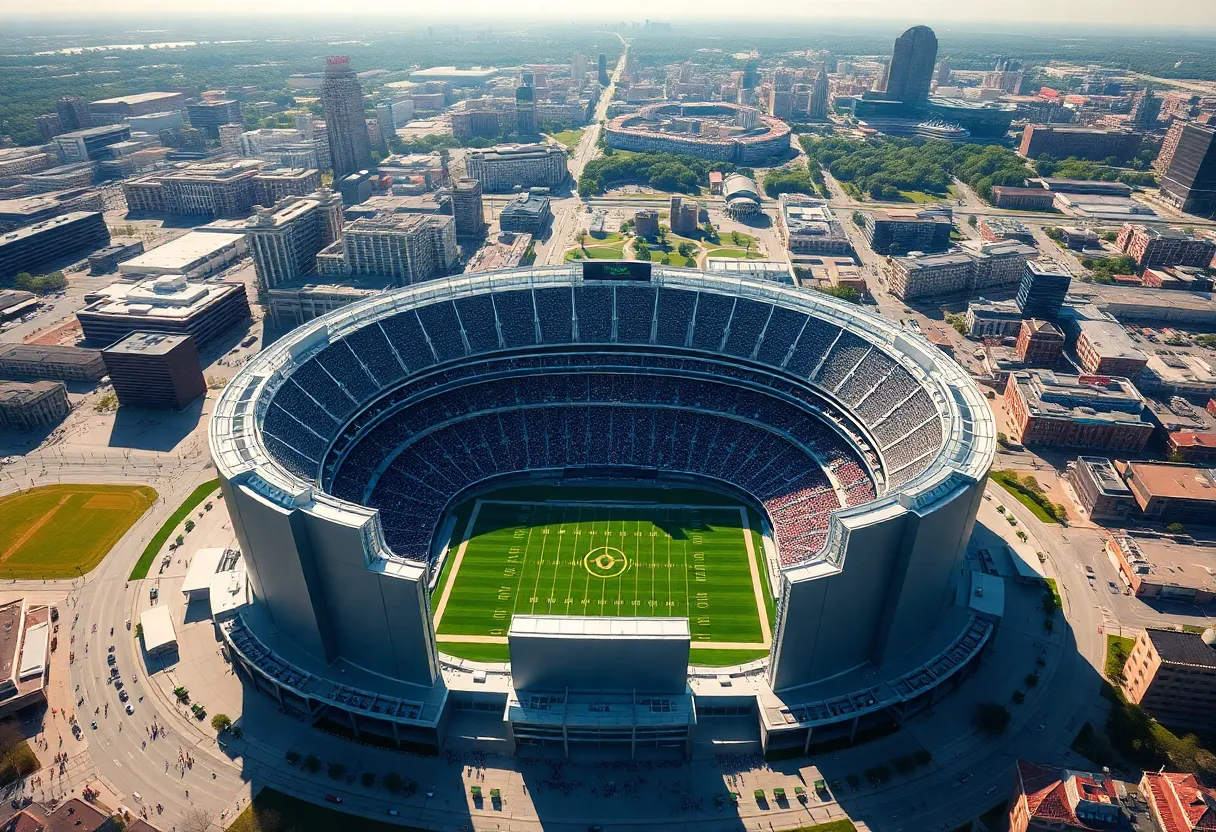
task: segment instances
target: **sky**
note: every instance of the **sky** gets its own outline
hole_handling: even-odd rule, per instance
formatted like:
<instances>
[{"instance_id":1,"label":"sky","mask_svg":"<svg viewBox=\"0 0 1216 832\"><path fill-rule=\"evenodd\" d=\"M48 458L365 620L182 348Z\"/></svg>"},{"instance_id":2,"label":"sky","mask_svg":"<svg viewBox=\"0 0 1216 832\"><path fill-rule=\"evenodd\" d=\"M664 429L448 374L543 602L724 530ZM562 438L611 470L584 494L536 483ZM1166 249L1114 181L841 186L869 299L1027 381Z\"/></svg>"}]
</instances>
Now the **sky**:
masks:
<instances>
[{"instance_id":1,"label":"sky","mask_svg":"<svg viewBox=\"0 0 1216 832\"><path fill-rule=\"evenodd\" d=\"M658 5L651 0L614 0L611 4L562 0L530 0L510 5L511 10L534 20L631 20L651 17L675 23L687 20L788 20L919 21L934 25L969 22L986 28L1040 22L1053 32L1061 24L1082 24L1096 29L1162 27L1183 30L1216 29L1216 1L1210 0L1111 0L867 0L782 0L757 6L730 0L666 0ZM337 7L343 18L377 15L429 22L441 18L454 22L502 20L504 7L500 0L444 0L434 3L421 0L358 0L352 4L325 0L207 0L202 4L156 0L58 0L44 5L23 0L0 0L0 18L90 19L196 17L333 16Z\"/></svg>"}]
</instances>

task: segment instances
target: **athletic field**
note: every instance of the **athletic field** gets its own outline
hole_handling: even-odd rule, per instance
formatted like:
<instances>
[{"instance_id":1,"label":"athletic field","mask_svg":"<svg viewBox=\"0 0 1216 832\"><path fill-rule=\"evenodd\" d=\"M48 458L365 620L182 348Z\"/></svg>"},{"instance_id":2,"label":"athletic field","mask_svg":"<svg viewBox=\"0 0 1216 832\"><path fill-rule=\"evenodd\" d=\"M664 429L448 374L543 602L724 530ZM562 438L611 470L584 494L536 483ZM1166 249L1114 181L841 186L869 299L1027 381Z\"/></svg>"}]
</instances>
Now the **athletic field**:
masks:
<instances>
[{"instance_id":1,"label":"athletic field","mask_svg":"<svg viewBox=\"0 0 1216 832\"><path fill-rule=\"evenodd\" d=\"M505 661L507 633L513 614L678 617L689 619L695 663L733 663L766 654L771 640L762 557L746 511L738 505L626 505L603 502L539 502L486 499L475 501L471 514L461 516L433 603L438 642L446 653L474 659Z\"/></svg>"},{"instance_id":2,"label":"athletic field","mask_svg":"<svg viewBox=\"0 0 1216 832\"><path fill-rule=\"evenodd\" d=\"M0 578L33 579L51 579L76 577L92 570L156 499L156 490L146 486L64 484L39 487L0 498Z\"/></svg>"}]
</instances>

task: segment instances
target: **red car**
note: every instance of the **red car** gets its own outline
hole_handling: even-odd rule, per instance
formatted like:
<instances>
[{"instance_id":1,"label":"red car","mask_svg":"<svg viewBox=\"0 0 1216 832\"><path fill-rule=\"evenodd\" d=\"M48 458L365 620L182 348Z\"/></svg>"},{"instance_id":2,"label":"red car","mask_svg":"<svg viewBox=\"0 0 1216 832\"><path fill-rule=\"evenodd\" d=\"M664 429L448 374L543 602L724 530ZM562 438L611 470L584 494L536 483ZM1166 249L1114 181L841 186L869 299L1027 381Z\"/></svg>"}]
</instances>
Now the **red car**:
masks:
<instances>
[{"instance_id":1,"label":"red car","mask_svg":"<svg viewBox=\"0 0 1216 832\"><path fill-rule=\"evenodd\" d=\"M332 803L339 804L343 803L343 798L339 797L332 794L327 794L324 799L328 802Z\"/></svg>"}]
</instances>

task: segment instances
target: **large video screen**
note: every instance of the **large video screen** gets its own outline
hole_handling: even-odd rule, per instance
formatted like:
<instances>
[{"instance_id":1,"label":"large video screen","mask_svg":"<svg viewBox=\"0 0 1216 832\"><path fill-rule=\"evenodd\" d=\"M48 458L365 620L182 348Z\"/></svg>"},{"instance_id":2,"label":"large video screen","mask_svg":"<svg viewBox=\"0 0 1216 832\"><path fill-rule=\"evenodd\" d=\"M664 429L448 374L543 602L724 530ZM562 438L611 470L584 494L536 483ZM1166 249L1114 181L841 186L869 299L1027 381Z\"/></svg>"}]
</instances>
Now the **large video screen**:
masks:
<instances>
[{"instance_id":1,"label":"large video screen","mask_svg":"<svg viewBox=\"0 0 1216 832\"><path fill-rule=\"evenodd\" d=\"M585 261L582 266L582 275L584 280L603 280L636 281L648 282L651 278L651 263L639 261Z\"/></svg>"}]
</instances>

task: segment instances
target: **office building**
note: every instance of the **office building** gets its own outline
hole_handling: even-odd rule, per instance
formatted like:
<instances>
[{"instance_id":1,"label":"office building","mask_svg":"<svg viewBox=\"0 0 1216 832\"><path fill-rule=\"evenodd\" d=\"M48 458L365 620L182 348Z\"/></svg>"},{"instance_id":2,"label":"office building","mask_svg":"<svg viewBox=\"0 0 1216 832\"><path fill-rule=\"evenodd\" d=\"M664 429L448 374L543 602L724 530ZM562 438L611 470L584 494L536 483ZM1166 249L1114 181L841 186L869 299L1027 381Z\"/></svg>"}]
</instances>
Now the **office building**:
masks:
<instances>
[{"instance_id":1,"label":"office building","mask_svg":"<svg viewBox=\"0 0 1216 832\"><path fill-rule=\"evenodd\" d=\"M1117 164L1124 164L1137 155L1141 149L1142 138L1140 134L1126 130L1089 128L1035 124L1029 124L1024 129L1018 152L1025 158L1036 159L1045 154L1057 159L1073 157L1093 161L1103 161L1113 158Z\"/></svg>"},{"instance_id":2,"label":"office building","mask_svg":"<svg viewBox=\"0 0 1216 832\"><path fill-rule=\"evenodd\" d=\"M1002 240L993 242L968 241L957 251L939 254L916 254L892 259L889 287L892 294L905 300L961 293L975 294L1018 283L1024 273L1025 265L1037 256L1037 250L1023 243Z\"/></svg>"},{"instance_id":3,"label":"office building","mask_svg":"<svg viewBox=\"0 0 1216 832\"><path fill-rule=\"evenodd\" d=\"M611 82L607 69L607 62L605 53L600 53L598 57L598 80L601 87L608 87Z\"/></svg>"},{"instance_id":4,"label":"office building","mask_svg":"<svg viewBox=\"0 0 1216 832\"><path fill-rule=\"evenodd\" d=\"M1142 799L1146 801L1155 829L1164 832L1193 832L1216 826L1216 790L1205 787L1197 778L1195 774L1145 771L1139 785L1139 792Z\"/></svg>"},{"instance_id":5,"label":"office building","mask_svg":"<svg viewBox=\"0 0 1216 832\"><path fill-rule=\"evenodd\" d=\"M1002 339L1015 337L1019 333L1022 323L1022 314L1015 301L1011 300L997 301L990 301L982 299L969 303L965 319L968 331L968 337L978 340L986 338Z\"/></svg>"},{"instance_id":6,"label":"office building","mask_svg":"<svg viewBox=\"0 0 1216 832\"><path fill-rule=\"evenodd\" d=\"M52 266L65 264L70 258L84 256L110 243L110 237L101 212L73 211L24 227L0 235L0 277L10 277L22 272L38 274L48 271Z\"/></svg>"},{"instance_id":7,"label":"office building","mask_svg":"<svg viewBox=\"0 0 1216 832\"><path fill-rule=\"evenodd\" d=\"M0 376L9 377L70 381L97 381L105 375L105 367L98 350L67 346L22 344L0 344Z\"/></svg>"},{"instance_id":8,"label":"office building","mask_svg":"<svg viewBox=\"0 0 1216 832\"><path fill-rule=\"evenodd\" d=\"M480 236L485 232L486 224L484 217L482 185L478 180L462 176L453 184L451 198L453 215L455 219L455 231L458 236Z\"/></svg>"},{"instance_id":9,"label":"office building","mask_svg":"<svg viewBox=\"0 0 1216 832\"><path fill-rule=\"evenodd\" d=\"M206 385L198 352L193 339L188 335L135 331L102 351L102 357L120 406L138 409L181 410L206 392Z\"/></svg>"},{"instance_id":10,"label":"office building","mask_svg":"<svg viewBox=\"0 0 1216 832\"><path fill-rule=\"evenodd\" d=\"M1143 450L1153 432L1155 425L1146 417L1144 398L1126 378L1060 374L1047 370L1031 370L1010 373L1004 398L1010 414L1012 437L1026 445L1133 452Z\"/></svg>"},{"instance_id":11,"label":"office building","mask_svg":"<svg viewBox=\"0 0 1216 832\"><path fill-rule=\"evenodd\" d=\"M205 101L186 105L186 111L190 126L203 132L208 139L219 141L219 129L220 125L243 124L240 102L231 100Z\"/></svg>"},{"instance_id":12,"label":"office building","mask_svg":"<svg viewBox=\"0 0 1216 832\"><path fill-rule=\"evenodd\" d=\"M1031 318L1023 320L1019 332L1015 347L1016 354L1025 368L1055 369L1063 355L1064 337L1060 329L1050 322Z\"/></svg>"},{"instance_id":13,"label":"office building","mask_svg":"<svg viewBox=\"0 0 1216 832\"><path fill-rule=\"evenodd\" d=\"M1078 363L1088 374L1121 376L1136 382L1147 362L1147 356L1138 349L1122 325L1109 320L1078 320L1073 325L1078 331L1075 347Z\"/></svg>"},{"instance_id":14,"label":"office building","mask_svg":"<svg viewBox=\"0 0 1216 832\"><path fill-rule=\"evenodd\" d=\"M349 174L339 180L335 179L336 186L341 196L344 205L353 207L362 203L369 199L373 193L373 174L368 170L361 170Z\"/></svg>"},{"instance_id":15,"label":"office building","mask_svg":"<svg viewBox=\"0 0 1216 832\"><path fill-rule=\"evenodd\" d=\"M84 129L61 134L54 138L54 143L62 160L66 163L73 163L97 160L104 157L102 150L110 145L129 140L131 133L129 126L121 124Z\"/></svg>"},{"instance_id":16,"label":"office building","mask_svg":"<svg viewBox=\"0 0 1216 832\"><path fill-rule=\"evenodd\" d=\"M1121 828L1125 818L1115 781L1109 772L1086 772L1063 768L1038 765L1019 760L1015 769L1015 788L1008 812L1008 832L1089 832L1093 830Z\"/></svg>"},{"instance_id":17,"label":"office building","mask_svg":"<svg viewBox=\"0 0 1216 832\"><path fill-rule=\"evenodd\" d=\"M914 251L930 253L943 252L950 247L950 237L952 221L948 207L945 211L936 208L902 211L884 210L866 212L864 230L871 248L880 255L904 254Z\"/></svg>"},{"instance_id":18,"label":"office building","mask_svg":"<svg viewBox=\"0 0 1216 832\"><path fill-rule=\"evenodd\" d=\"M497 111L486 109L468 109L460 111L453 112L450 117L453 135L457 138L462 140L475 137L494 137L500 133L500 116Z\"/></svg>"},{"instance_id":19,"label":"office building","mask_svg":"<svg viewBox=\"0 0 1216 832\"><path fill-rule=\"evenodd\" d=\"M184 276L168 275L132 283L123 281L86 295L87 305L76 314L86 340L96 346L112 344L134 332L141 331L192 336L198 348L205 349L231 328L249 321L250 313L244 283L215 281L200 282L188 281Z\"/></svg>"},{"instance_id":20,"label":"office building","mask_svg":"<svg viewBox=\"0 0 1216 832\"><path fill-rule=\"evenodd\" d=\"M671 232L683 236L692 236L696 234L699 228L701 207L699 202L681 196L672 196L669 205L669 224Z\"/></svg>"},{"instance_id":21,"label":"office building","mask_svg":"<svg viewBox=\"0 0 1216 832\"><path fill-rule=\"evenodd\" d=\"M571 78L580 86L585 78L587 67L586 57L581 52L575 52L572 57L571 64Z\"/></svg>"},{"instance_id":22,"label":"office building","mask_svg":"<svg viewBox=\"0 0 1216 832\"><path fill-rule=\"evenodd\" d=\"M1162 174L1166 173L1181 141L1184 130L1189 122L1188 118L1175 118L1171 121L1158 153L1152 163L1153 168Z\"/></svg>"},{"instance_id":23,"label":"office building","mask_svg":"<svg viewBox=\"0 0 1216 832\"><path fill-rule=\"evenodd\" d=\"M243 159L232 162L219 162L195 164L179 170L153 173L123 183L123 191L129 211L142 211L174 215L197 215L224 218L245 218L250 212L254 204L256 190L254 180L260 173L264 164L258 160Z\"/></svg>"},{"instance_id":24,"label":"office building","mask_svg":"<svg viewBox=\"0 0 1216 832\"><path fill-rule=\"evenodd\" d=\"M1069 465L1067 477L1089 519L1094 522L1123 521L1136 511L1136 505L1130 489L1119 475L1110 460L1102 457L1080 456L1074 463Z\"/></svg>"},{"instance_id":25,"label":"office building","mask_svg":"<svg viewBox=\"0 0 1216 832\"><path fill-rule=\"evenodd\" d=\"M926 26L915 26L905 31L895 42L884 89L887 99L907 103L919 102L927 100L932 82L937 56L938 43L934 32Z\"/></svg>"},{"instance_id":26,"label":"office building","mask_svg":"<svg viewBox=\"0 0 1216 832\"><path fill-rule=\"evenodd\" d=\"M1149 227L1141 224L1127 223L1122 226L1115 243L1123 253L1131 257L1140 269L1154 269L1176 266L1189 266L1203 269L1210 267L1216 252L1216 243L1209 238L1197 236L1194 232L1176 228Z\"/></svg>"},{"instance_id":27,"label":"office building","mask_svg":"<svg viewBox=\"0 0 1216 832\"><path fill-rule=\"evenodd\" d=\"M317 169L289 168L281 168L259 172L252 179L254 188L253 199L254 204L265 207L272 207L288 196L304 196L318 190L321 186L321 174Z\"/></svg>"},{"instance_id":28,"label":"office building","mask_svg":"<svg viewBox=\"0 0 1216 832\"><path fill-rule=\"evenodd\" d=\"M129 117L183 109L187 98L182 92L149 92L121 96L92 102L88 105L94 124L114 124L126 121Z\"/></svg>"},{"instance_id":29,"label":"office building","mask_svg":"<svg viewBox=\"0 0 1216 832\"><path fill-rule=\"evenodd\" d=\"M73 131L87 129L95 125L87 102L81 96L64 96L56 103L56 113L63 131Z\"/></svg>"},{"instance_id":30,"label":"office building","mask_svg":"<svg viewBox=\"0 0 1216 832\"><path fill-rule=\"evenodd\" d=\"M827 255L843 256L852 254L852 247L846 232L832 210L825 201L794 194L782 194L779 199L778 226L789 251L796 256Z\"/></svg>"},{"instance_id":31,"label":"office building","mask_svg":"<svg viewBox=\"0 0 1216 832\"><path fill-rule=\"evenodd\" d=\"M288 198L271 209L261 208L248 222L246 228L247 244L254 262L260 302L266 302L268 290L316 271L316 254L340 238L342 221L341 200L327 189L305 198Z\"/></svg>"},{"instance_id":32,"label":"office building","mask_svg":"<svg viewBox=\"0 0 1216 832\"><path fill-rule=\"evenodd\" d=\"M30 383L0 381L0 430L16 430L27 431L36 430L61 422L67 415L69 407L65 385L60 381L41 381Z\"/></svg>"},{"instance_id":33,"label":"office building","mask_svg":"<svg viewBox=\"0 0 1216 832\"><path fill-rule=\"evenodd\" d=\"M325 116L331 163L336 181L354 172L372 168L369 141L365 118L363 93L357 77L351 68L349 58L344 56L328 57L321 89L321 98Z\"/></svg>"},{"instance_id":34,"label":"office building","mask_svg":"<svg viewBox=\"0 0 1216 832\"><path fill-rule=\"evenodd\" d=\"M31 225L69 212L80 211L101 212L104 206L101 192L79 188L70 190L50 192L4 200L0 200L0 232L9 231L19 227Z\"/></svg>"},{"instance_id":35,"label":"office building","mask_svg":"<svg viewBox=\"0 0 1216 832\"><path fill-rule=\"evenodd\" d=\"M342 238L317 254L317 274L341 281L351 277L387 279L392 285L404 286L447 274L456 262L457 252L454 217L440 215L379 213L373 218L360 218L342 228Z\"/></svg>"},{"instance_id":36,"label":"office building","mask_svg":"<svg viewBox=\"0 0 1216 832\"><path fill-rule=\"evenodd\" d=\"M517 186L522 188L541 187L556 187L565 181L568 175L567 157L563 149L549 145L503 145L487 150L470 152L466 157L466 175L481 182L484 191L490 193L510 192Z\"/></svg>"},{"instance_id":37,"label":"office building","mask_svg":"<svg viewBox=\"0 0 1216 832\"><path fill-rule=\"evenodd\" d=\"M499 217L500 227L503 231L532 234L534 238L539 235L552 219L549 197L545 189L533 189L508 203L502 210Z\"/></svg>"},{"instance_id":38,"label":"office building","mask_svg":"<svg viewBox=\"0 0 1216 832\"><path fill-rule=\"evenodd\" d=\"M1016 299L1017 304L1023 316L1051 320L1056 318L1063 303L1071 282L1071 275L1057 267L1041 264L1035 260L1026 263Z\"/></svg>"},{"instance_id":39,"label":"office building","mask_svg":"<svg viewBox=\"0 0 1216 832\"><path fill-rule=\"evenodd\" d=\"M515 90L516 124L516 130L522 136L531 136L537 134L537 115L534 89L530 86L521 86Z\"/></svg>"},{"instance_id":40,"label":"office building","mask_svg":"<svg viewBox=\"0 0 1216 832\"><path fill-rule=\"evenodd\" d=\"M1179 121L1174 123L1158 157L1161 164L1160 195L1185 212L1207 215L1216 212L1216 126Z\"/></svg>"},{"instance_id":41,"label":"office building","mask_svg":"<svg viewBox=\"0 0 1216 832\"><path fill-rule=\"evenodd\" d=\"M1059 227L1063 243L1071 250L1082 251L1088 248L1100 248L1100 237L1094 229L1071 226Z\"/></svg>"},{"instance_id":42,"label":"office building","mask_svg":"<svg viewBox=\"0 0 1216 832\"><path fill-rule=\"evenodd\" d=\"M811 89L807 112L809 120L826 120L829 112L830 96L828 76L826 70L820 70L817 74Z\"/></svg>"},{"instance_id":43,"label":"office building","mask_svg":"<svg viewBox=\"0 0 1216 832\"><path fill-rule=\"evenodd\" d=\"M1207 732L1216 727L1216 631L1210 628L1201 633L1185 632L1169 629L1146 628L1137 638L1123 668L1121 688L1129 700L1139 705L1158 722L1181 733L1196 731Z\"/></svg>"}]
</instances>

